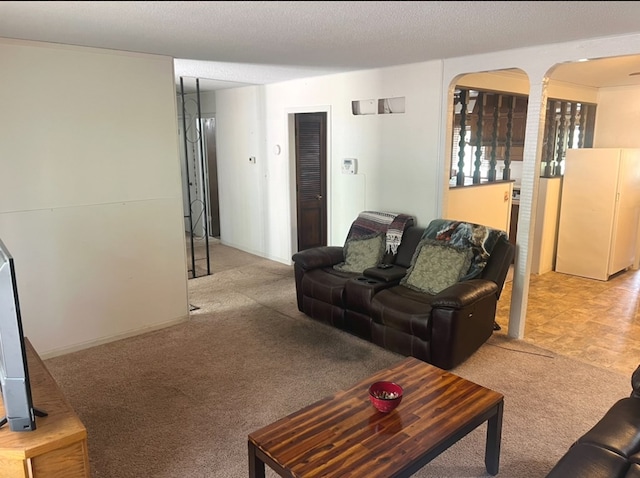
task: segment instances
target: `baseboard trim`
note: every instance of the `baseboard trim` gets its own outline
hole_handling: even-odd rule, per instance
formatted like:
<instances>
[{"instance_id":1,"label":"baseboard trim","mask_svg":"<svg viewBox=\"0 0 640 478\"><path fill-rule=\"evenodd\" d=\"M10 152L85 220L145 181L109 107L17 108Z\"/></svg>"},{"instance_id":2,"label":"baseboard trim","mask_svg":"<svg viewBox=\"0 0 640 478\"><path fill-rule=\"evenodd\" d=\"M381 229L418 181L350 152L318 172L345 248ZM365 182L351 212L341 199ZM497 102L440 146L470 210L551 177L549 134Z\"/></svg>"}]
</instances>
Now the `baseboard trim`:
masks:
<instances>
[{"instance_id":1,"label":"baseboard trim","mask_svg":"<svg viewBox=\"0 0 640 478\"><path fill-rule=\"evenodd\" d=\"M249 248L244 247L244 246L229 242L220 240L220 244L229 247L251 254L263 259L266 259L281 263L285 265L292 265L293 263L290 258L284 258L263 253L265 251L260 251Z\"/></svg>"},{"instance_id":2,"label":"baseboard trim","mask_svg":"<svg viewBox=\"0 0 640 478\"><path fill-rule=\"evenodd\" d=\"M189 315L158 324L131 330L123 333L85 342L67 347L56 349L39 354L42 360L46 360L52 358L108 343L161 329L188 321L189 319Z\"/></svg>"}]
</instances>

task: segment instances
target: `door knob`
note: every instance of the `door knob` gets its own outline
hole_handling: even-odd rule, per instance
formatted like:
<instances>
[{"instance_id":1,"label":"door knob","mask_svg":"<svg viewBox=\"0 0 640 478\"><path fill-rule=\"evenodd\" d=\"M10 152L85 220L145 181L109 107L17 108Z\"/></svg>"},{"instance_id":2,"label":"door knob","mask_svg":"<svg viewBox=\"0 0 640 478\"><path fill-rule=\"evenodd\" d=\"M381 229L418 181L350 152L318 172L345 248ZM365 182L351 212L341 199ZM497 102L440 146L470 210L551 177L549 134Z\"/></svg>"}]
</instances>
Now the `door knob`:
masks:
<instances>
[{"instance_id":1,"label":"door knob","mask_svg":"<svg viewBox=\"0 0 640 478\"><path fill-rule=\"evenodd\" d=\"M323 199L322 198L322 195L316 195L316 199L319 200Z\"/></svg>"}]
</instances>

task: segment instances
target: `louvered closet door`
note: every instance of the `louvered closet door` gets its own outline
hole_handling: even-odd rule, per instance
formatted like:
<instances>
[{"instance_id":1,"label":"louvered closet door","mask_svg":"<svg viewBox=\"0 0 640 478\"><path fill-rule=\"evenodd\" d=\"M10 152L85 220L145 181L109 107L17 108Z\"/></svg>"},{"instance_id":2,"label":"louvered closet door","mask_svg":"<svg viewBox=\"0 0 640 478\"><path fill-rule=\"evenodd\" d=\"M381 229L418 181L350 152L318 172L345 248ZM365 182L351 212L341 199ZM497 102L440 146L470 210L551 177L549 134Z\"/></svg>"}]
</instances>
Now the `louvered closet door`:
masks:
<instances>
[{"instance_id":1,"label":"louvered closet door","mask_svg":"<svg viewBox=\"0 0 640 478\"><path fill-rule=\"evenodd\" d=\"M327 245L326 231L327 213L326 188L326 113L301 113L295 115L296 121L296 159L297 203L298 251L314 247Z\"/></svg>"}]
</instances>

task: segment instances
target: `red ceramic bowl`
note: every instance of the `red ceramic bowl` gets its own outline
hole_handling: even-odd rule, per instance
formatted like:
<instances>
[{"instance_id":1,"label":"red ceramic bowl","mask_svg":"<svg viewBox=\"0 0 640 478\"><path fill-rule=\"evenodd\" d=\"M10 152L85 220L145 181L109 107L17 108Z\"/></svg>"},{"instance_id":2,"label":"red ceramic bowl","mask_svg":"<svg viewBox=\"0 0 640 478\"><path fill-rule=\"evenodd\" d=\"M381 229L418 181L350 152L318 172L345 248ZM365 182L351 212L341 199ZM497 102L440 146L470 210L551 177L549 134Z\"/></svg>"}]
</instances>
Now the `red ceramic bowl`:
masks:
<instances>
[{"instance_id":1,"label":"red ceramic bowl","mask_svg":"<svg viewBox=\"0 0 640 478\"><path fill-rule=\"evenodd\" d=\"M372 404L375 408L381 412L386 413L390 412L396 408L401 402L403 394L403 390L401 386L393 382L385 381L380 381L372 384L369 388L369 397Z\"/></svg>"}]
</instances>

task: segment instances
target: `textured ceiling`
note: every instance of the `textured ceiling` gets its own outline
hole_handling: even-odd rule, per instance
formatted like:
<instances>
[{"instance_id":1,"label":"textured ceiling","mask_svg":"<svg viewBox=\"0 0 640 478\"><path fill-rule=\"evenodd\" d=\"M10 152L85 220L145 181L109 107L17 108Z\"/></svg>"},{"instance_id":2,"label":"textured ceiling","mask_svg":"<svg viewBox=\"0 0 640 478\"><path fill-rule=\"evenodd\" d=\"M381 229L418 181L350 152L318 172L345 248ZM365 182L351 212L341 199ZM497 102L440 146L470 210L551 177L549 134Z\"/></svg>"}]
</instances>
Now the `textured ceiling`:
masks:
<instances>
[{"instance_id":1,"label":"textured ceiling","mask_svg":"<svg viewBox=\"0 0 640 478\"><path fill-rule=\"evenodd\" d=\"M347 1L266 1L150 2L4 1L0 3L0 37L43 41L166 55L176 58L176 70L179 75L213 79L225 82L264 83L344 71L382 67L543 44L639 32L640 2L524 1L420 1L351 2ZM222 88L235 83L221 83Z\"/></svg>"}]
</instances>

